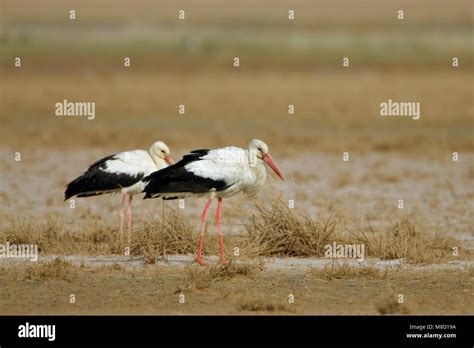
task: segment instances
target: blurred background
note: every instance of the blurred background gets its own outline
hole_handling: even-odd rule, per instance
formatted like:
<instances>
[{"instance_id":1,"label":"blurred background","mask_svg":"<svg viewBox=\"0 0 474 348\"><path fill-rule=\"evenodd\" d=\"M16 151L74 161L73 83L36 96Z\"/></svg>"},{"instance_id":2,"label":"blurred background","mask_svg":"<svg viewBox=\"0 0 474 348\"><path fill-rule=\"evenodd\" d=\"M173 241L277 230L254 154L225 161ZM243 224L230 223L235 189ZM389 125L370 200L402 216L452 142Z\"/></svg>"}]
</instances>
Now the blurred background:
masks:
<instances>
[{"instance_id":1,"label":"blurred background","mask_svg":"<svg viewBox=\"0 0 474 348\"><path fill-rule=\"evenodd\" d=\"M158 137L173 147L185 150L231 144L243 146L254 136L269 142L270 148L290 154L294 152L389 151L426 152L473 150L473 2L468 0L388 1L365 0L315 1L223 1L219 0L189 1L107 1L2 0L1 63L2 111L2 145L14 149L33 147L75 148L98 147L113 150L147 147ZM421 102L421 122L403 118L383 118L379 116L379 104L387 99ZM54 104L65 99L72 101L95 101L97 119L55 117ZM14 68L14 57L22 57L22 68ZM350 58L350 68L342 68L342 57ZM452 57L459 57L460 68L452 68ZM186 115L178 114L178 104L185 104ZM240 57L240 68L233 68L233 57ZM295 115L288 115L288 104L295 104ZM131 57L131 67L124 68L124 57ZM295 10L295 20L288 20L288 10ZM404 10L405 20L397 20L398 10ZM76 10L76 20L69 20L70 9ZM178 20L178 12L185 10L185 20Z\"/></svg>"}]
</instances>

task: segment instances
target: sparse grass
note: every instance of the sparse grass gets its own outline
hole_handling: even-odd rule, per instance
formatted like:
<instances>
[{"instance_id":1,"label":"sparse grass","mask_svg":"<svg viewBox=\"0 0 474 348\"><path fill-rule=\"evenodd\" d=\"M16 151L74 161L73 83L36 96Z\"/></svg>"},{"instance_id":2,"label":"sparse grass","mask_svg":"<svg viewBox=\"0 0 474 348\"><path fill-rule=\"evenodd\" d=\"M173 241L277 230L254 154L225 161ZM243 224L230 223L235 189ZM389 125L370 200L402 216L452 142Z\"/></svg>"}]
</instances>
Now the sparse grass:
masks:
<instances>
[{"instance_id":1,"label":"sparse grass","mask_svg":"<svg viewBox=\"0 0 474 348\"><path fill-rule=\"evenodd\" d=\"M116 272L123 272L126 270L125 266L117 263L115 263L111 265L105 265L98 267L93 267L86 269L90 272L95 273L103 273L108 274ZM81 264L81 268L85 268L82 266Z\"/></svg>"},{"instance_id":2,"label":"sparse grass","mask_svg":"<svg viewBox=\"0 0 474 348\"><path fill-rule=\"evenodd\" d=\"M419 264L428 263L438 263L456 259L453 255L453 247L457 247L460 254L465 259L471 252L462 248L462 243L452 237L427 232L423 224L404 219L385 228L374 229L369 222L365 228L359 224L343 233L336 230L336 221L330 217L320 224L309 217L287 207L283 200L277 199L268 204L256 203L256 213L242 218L247 234L242 236L227 236L224 240L228 251L238 244L242 256L251 258L260 257L320 257L324 255L324 247L334 241L350 244L364 244L366 256L383 259L401 259L407 263ZM43 222L32 220L14 218L3 223L0 229L0 243L23 244L37 244L40 253L61 255L76 254L110 254L115 252L118 231L115 226L106 224L90 225L78 231L72 231L59 220L48 218ZM159 219L151 219L136 227L132 235L132 254L144 256L145 263L154 264L158 257L164 257L168 254L194 254L197 243L192 226L179 210L167 208L164 222ZM217 246L207 238L203 253L215 255L218 251Z\"/></svg>"},{"instance_id":3,"label":"sparse grass","mask_svg":"<svg viewBox=\"0 0 474 348\"><path fill-rule=\"evenodd\" d=\"M303 216L298 215L294 210L289 208L280 198L272 201L271 206L266 206L256 203L257 212L243 221L248 234L248 247L255 255L266 256L295 256L299 257L316 256L321 256L324 252L324 247L329 241L330 237L334 238L336 221L329 217L324 223L316 223L312 218L307 215Z\"/></svg>"},{"instance_id":4,"label":"sparse grass","mask_svg":"<svg viewBox=\"0 0 474 348\"><path fill-rule=\"evenodd\" d=\"M460 247L461 243L452 237L437 235L432 235L425 231L421 225L417 225L404 218L402 221L395 223L381 233L374 230L369 222L367 228L359 227L355 233L350 231L357 243L363 243L366 247L366 252L369 257L375 257L383 259L403 259L404 262L413 263L438 263L452 258L452 248L455 246Z\"/></svg>"},{"instance_id":5,"label":"sparse grass","mask_svg":"<svg viewBox=\"0 0 474 348\"><path fill-rule=\"evenodd\" d=\"M330 265L328 265L323 268L314 268L308 271L308 275L315 278L320 279L328 280L343 279L366 279L379 278L384 276L387 274L382 272L374 266L366 266L360 267L356 266L352 266L346 263L339 264L338 262L335 262Z\"/></svg>"},{"instance_id":6,"label":"sparse grass","mask_svg":"<svg viewBox=\"0 0 474 348\"><path fill-rule=\"evenodd\" d=\"M224 281L239 277L254 279L259 271L263 271L263 265L261 262L245 263L238 263L231 261L225 265L213 265L202 267L194 264L185 268L186 282L184 288L201 290L210 287L215 282Z\"/></svg>"},{"instance_id":7,"label":"sparse grass","mask_svg":"<svg viewBox=\"0 0 474 348\"><path fill-rule=\"evenodd\" d=\"M3 222L0 228L0 242L4 243L8 241L12 244L34 244L38 245L38 252L45 254L57 254L64 255L69 254L86 253L90 254L99 253L111 253L116 239L116 229L108 225L102 224L95 224L84 228L79 231L73 232L60 220L51 218L47 218L43 221L28 219L13 218Z\"/></svg>"},{"instance_id":8,"label":"sparse grass","mask_svg":"<svg viewBox=\"0 0 474 348\"><path fill-rule=\"evenodd\" d=\"M375 305L378 312L382 315L400 314L401 315L410 314L410 311L406 305L402 303L398 303L396 295L392 295Z\"/></svg>"},{"instance_id":9,"label":"sparse grass","mask_svg":"<svg viewBox=\"0 0 474 348\"><path fill-rule=\"evenodd\" d=\"M238 263L234 261L230 261L227 265L214 265L208 268L209 275L215 280L219 281L231 279L237 277L245 277L253 279L255 278L258 272L263 270L263 262L243 263Z\"/></svg>"},{"instance_id":10,"label":"sparse grass","mask_svg":"<svg viewBox=\"0 0 474 348\"><path fill-rule=\"evenodd\" d=\"M288 311L289 313L291 310L287 304L283 302L285 300L278 300L269 296L259 294L257 295L248 295L245 297L238 297L235 301L235 305L236 309L240 311L263 312Z\"/></svg>"},{"instance_id":11,"label":"sparse grass","mask_svg":"<svg viewBox=\"0 0 474 348\"><path fill-rule=\"evenodd\" d=\"M137 239L133 242L132 253L137 254L141 254L145 257L145 262L149 264L154 264L158 256L165 258L167 254L186 254L193 253L196 246L193 236L193 228L178 209L173 209L168 207L166 210L164 220L160 219L149 219L132 235Z\"/></svg>"},{"instance_id":12,"label":"sparse grass","mask_svg":"<svg viewBox=\"0 0 474 348\"><path fill-rule=\"evenodd\" d=\"M24 272L24 280L62 280L70 282L77 276L77 269L69 262L63 259L58 257L54 261L43 263L33 264L29 264L25 267Z\"/></svg>"},{"instance_id":13,"label":"sparse grass","mask_svg":"<svg viewBox=\"0 0 474 348\"><path fill-rule=\"evenodd\" d=\"M423 224L404 219L380 231L376 231L369 222L366 228L359 225L354 231L346 227L349 234L336 231L336 221L330 217L322 223L317 223L306 215L300 215L293 209L288 208L283 199L274 199L268 206L257 202L256 207L257 212L249 217L242 220L248 233L247 248L249 254L254 256L319 257L324 256L324 247L336 240L348 244L365 244L366 256L383 259L403 259L404 262L417 264L428 263L438 263L453 259L453 247L458 247L460 252L462 243L454 238L439 233L433 234L428 232ZM469 251L462 250L464 254Z\"/></svg>"},{"instance_id":14,"label":"sparse grass","mask_svg":"<svg viewBox=\"0 0 474 348\"><path fill-rule=\"evenodd\" d=\"M186 285L183 287L186 289L195 289L200 290L210 287L212 279L209 273L206 269L203 269L196 265L191 265L186 267L185 271L186 279ZM181 291L180 287L177 292Z\"/></svg>"},{"instance_id":15,"label":"sparse grass","mask_svg":"<svg viewBox=\"0 0 474 348\"><path fill-rule=\"evenodd\" d=\"M8 241L12 244L37 244L39 252L48 252L54 249L53 244L57 241L65 241L71 237L63 233L63 225L59 222L57 220L47 219L43 222L39 222L36 220L31 220L13 219L5 223L0 231L0 240L3 244Z\"/></svg>"}]
</instances>

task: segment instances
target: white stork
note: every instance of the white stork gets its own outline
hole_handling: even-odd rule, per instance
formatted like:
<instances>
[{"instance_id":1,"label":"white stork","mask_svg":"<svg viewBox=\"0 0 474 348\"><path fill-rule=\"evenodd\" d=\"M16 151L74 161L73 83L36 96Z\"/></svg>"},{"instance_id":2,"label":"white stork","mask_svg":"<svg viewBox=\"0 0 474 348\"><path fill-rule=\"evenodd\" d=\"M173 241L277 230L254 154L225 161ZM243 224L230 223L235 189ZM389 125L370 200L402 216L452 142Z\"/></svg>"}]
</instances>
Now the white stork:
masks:
<instances>
[{"instance_id":1,"label":"white stork","mask_svg":"<svg viewBox=\"0 0 474 348\"><path fill-rule=\"evenodd\" d=\"M201 215L201 229L196 260L201 266L205 264L202 255L202 250L206 219L206 215L213 198L218 197L216 213L216 218L220 248L220 261L223 265L227 262L224 256L224 251L221 228L220 212L223 198L231 197L241 192L251 195L255 195L266 179L266 164L283 180L283 177L268 152L268 147L263 141L255 139L249 143L247 150L233 146L211 150L204 149L193 151L175 164L153 173L143 179L147 184L144 190L145 194L144 199L160 197L164 200L182 198L192 196L200 197L205 196L208 200Z\"/></svg>"},{"instance_id":2,"label":"white stork","mask_svg":"<svg viewBox=\"0 0 474 348\"><path fill-rule=\"evenodd\" d=\"M130 243L132 213L131 209L133 195L141 193L145 187L145 183L141 179L158 170L166 167L174 162L170 155L170 151L167 145L161 141L157 141L152 145L148 151L142 150L127 151L108 156L99 160L94 163L79 177L67 184L66 189L64 194L65 200L75 196L80 197L87 197L120 192L122 195L120 217L120 241L122 241L123 235L123 226L125 202L128 200L127 217L128 242Z\"/></svg>"}]
</instances>

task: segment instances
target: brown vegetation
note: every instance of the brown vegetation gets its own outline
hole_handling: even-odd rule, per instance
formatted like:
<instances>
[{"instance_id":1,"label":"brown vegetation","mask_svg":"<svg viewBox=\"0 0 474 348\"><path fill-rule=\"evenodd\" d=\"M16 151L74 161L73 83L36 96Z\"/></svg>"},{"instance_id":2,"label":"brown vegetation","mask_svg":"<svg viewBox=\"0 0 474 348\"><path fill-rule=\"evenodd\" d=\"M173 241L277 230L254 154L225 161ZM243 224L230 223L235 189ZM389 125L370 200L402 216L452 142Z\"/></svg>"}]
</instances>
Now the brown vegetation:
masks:
<instances>
[{"instance_id":1,"label":"brown vegetation","mask_svg":"<svg viewBox=\"0 0 474 348\"><path fill-rule=\"evenodd\" d=\"M428 233L420 224L417 225L406 219L389 226L384 232L376 232L369 222L365 228L359 227L357 231L351 234L355 237L356 242L365 244L368 256L384 259L403 259L404 262L411 263L433 263L440 262L444 260L453 259L453 247L460 249L461 243L454 238L446 235Z\"/></svg>"},{"instance_id":2,"label":"brown vegetation","mask_svg":"<svg viewBox=\"0 0 474 348\"><path fill-rule=\"evenodd\" d=\"M315 222L310 216L306 215L301 216L296 212L288 207L281 199L274 199L271 204L266 206L262 204L257 203L256 208L256 213L242 220L248 234L248 247L254 254L262 256L320 256L324 255L324 246L333 240L336 225L336 221L330 217L325 221L321 223Z\"/></svg>"},{"instance_id":3,"label":"brown vegetation","mask_svg":"<svg viewBox=\"0 0 474 348\"><path fill-rule=\"evenodd\" d=\"M377 311L382 315L403 315L410 314L410 311L406 305L397 301L397 297L394 295L392 295L379 302L376 306Z\"/></svg>"},{"instance_id":4,"label":"brown vegetation","mask_svg":"<svg viewBox=\"0 0 474 348\"><path fill-rule=\"evenodd\" d=\"M186 278L186 284L182 287L185 289L194 289L201 290L210 287L213 283L232 279L236 277L242 277L251 279L255 279L257 273L263 270L263 266L260 262L244 263L232 261L225 265L213 265L203 268L195 264L185 268Z\"/></svg>"},{"instance_id":5,"label":"brown vegetation","mask_svg":"<svg viewBox=\"0 0 474 348\"><path fill-rule=\"evenodd\" d=\"M134 233L135 240L132 241L132 253L136 255L143 255L146 263L154 264L158 255L165 259L167 254L186 254L193 253L196 245L193 235L193 228L178 209L167 208L162 217L157 219L151 218L145 221Z\"/></svg>"},{"instance_id":6,"label":"brown vegetation","mask_svg":"<svg viewBox=\"0 0 474 348\"><path fill-rule=\"evenodd\" d=\"M239 311L262 312L268 312L283 311L290 312L292 311L288 304L286 304L281 300L276 299L272 296L266 296L259 294L261 295L249 295L245 297L240 297L235 300L235 306Z\"/></svg>"},{"instance_id":7,"label":"brown vegetation","mask_svg":"<svg viewBox=\"0 0 474 348\"><path fill-rule=\"evenodd\" d=\"M63 259L58 257L54 261L41 263L35 263L27 265L24 270L24 280L38 280L42 281L51 280L57 280L72 281L76 277L77 273L77 269L68 262Z\"/></svg>"},{"instance_id":8,"label":"brown vegetation","mask_svg":"<svg viewBox=\"0 0 474 348\"><path fill-rule=\"evenodd\" d=\"M308 271L309 275L317 279L329 280L342 279L363 279L380 278L386 276L386 272L383 272L373 266L352 266L346 263L340 264L336 262L322 268L314 268Z\"/></svg>"}]
</instances>

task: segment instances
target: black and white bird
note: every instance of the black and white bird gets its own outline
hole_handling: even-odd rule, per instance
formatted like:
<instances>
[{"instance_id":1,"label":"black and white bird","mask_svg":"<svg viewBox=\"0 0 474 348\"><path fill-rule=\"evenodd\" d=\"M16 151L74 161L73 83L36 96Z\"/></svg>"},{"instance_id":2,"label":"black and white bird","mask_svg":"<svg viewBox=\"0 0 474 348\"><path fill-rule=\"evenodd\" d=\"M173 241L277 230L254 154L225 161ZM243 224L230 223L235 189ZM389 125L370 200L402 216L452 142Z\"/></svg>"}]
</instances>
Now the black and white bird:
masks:
<instances>
[{"instance_id":1,"label":"black and white bird","mask_svg":"<svg viewBox=\"0 0 474 348\"><path fill-rule=\"evenodd\" d=\"M157 141L152 145L148 151L142 150L127 151L108 156L99 160L94 163L80 176L67 184L66 189L64 194L65 200L75 196L80 197L88 197L111 193L122 193L120 217L120 240L122 243L123 233L123 226L125 203L128 200L127 215L128 243L130 242L132 215L132 201L133 195L141 193L146 186L142 179L152 173L169 165L175 163L170 156L170 151L167 145L161 141Z\"/></svg>"},{"instance_id":2,"label":"black and white bird","mask_svg":"<svg viewBox=\"0 0 474 348\"><path fill-rule=\"evenodd\" d=\"M201 230L196 260L199 264L204 265L205 263L202 257L202 249L207 211L213 199L217 197L218 201L216 212L216 218L220 248L220 263L226 263L224 251L221 228L220 213L223 198L231 197L241 192L251 195L255 195L266 180L266 170L265 165L269 166L283 181L283 176L273 161L269 153L268 147L262 140L254 139L249 144L247 149L232 146L211 150L205 149L193 151L175 164L151 174L143 179L147 184L144 190L145 194L144 198L151 198L174 199L192 196L199 197L209 197L201 216Z\"/></svg>"}]
</instances>

